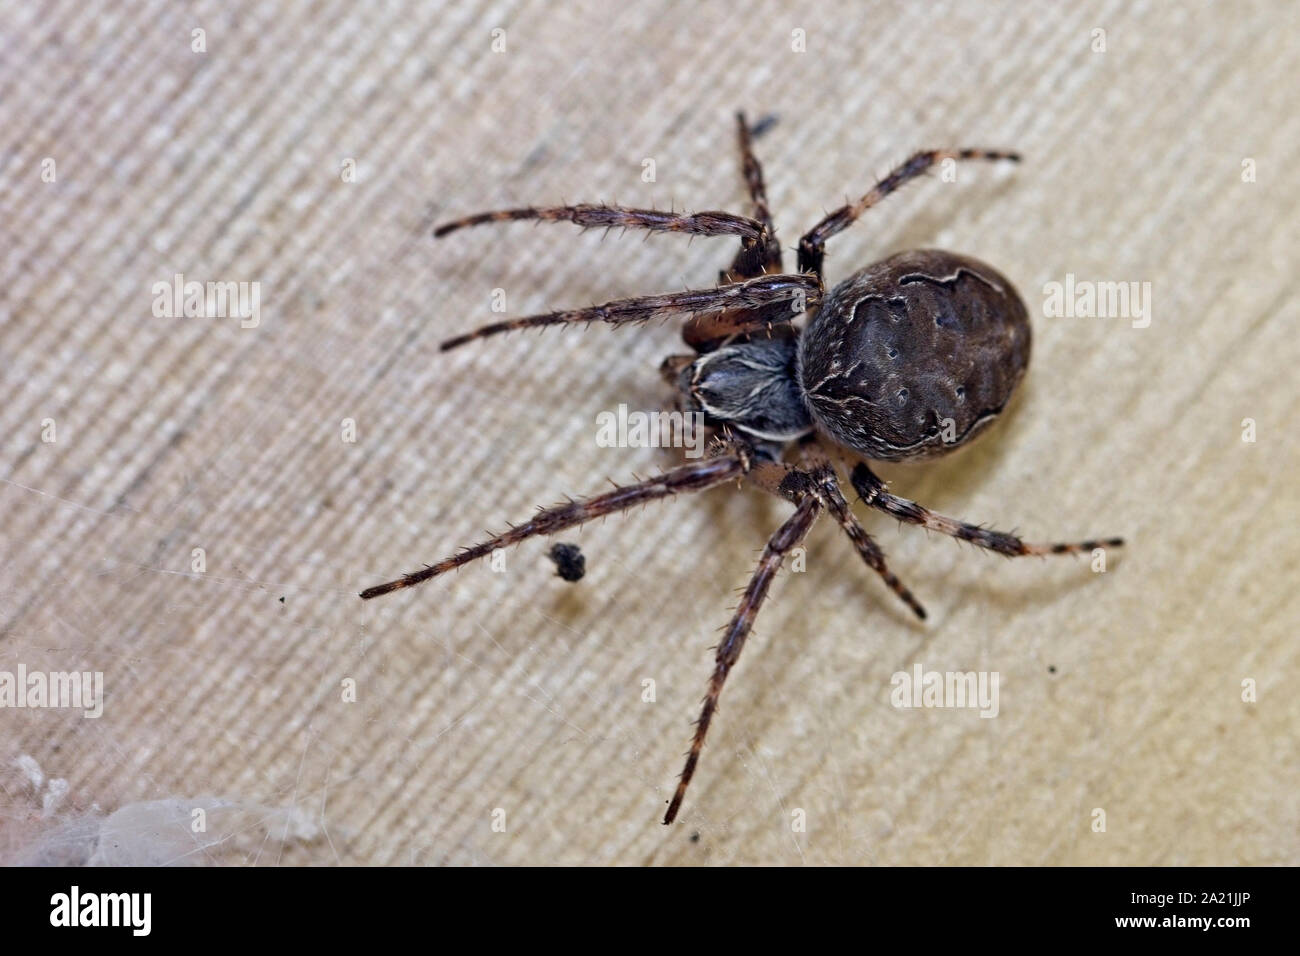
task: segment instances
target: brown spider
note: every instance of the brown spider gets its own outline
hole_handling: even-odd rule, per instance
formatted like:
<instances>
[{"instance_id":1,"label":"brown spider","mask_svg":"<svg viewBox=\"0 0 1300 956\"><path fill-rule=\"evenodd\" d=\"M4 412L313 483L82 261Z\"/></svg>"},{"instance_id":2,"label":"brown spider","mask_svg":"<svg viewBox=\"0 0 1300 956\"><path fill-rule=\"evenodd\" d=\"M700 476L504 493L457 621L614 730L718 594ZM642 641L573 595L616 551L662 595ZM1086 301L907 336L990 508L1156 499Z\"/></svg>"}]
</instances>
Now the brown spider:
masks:
<instances>
[{"instance_id":1,"label":"brown spider","mask_svg":"<svg viewBox=\"0 0 1300 956\"><path fill-rule=\"evenodd\" d=\"M903 252L861 270L826 293L822 275L825 242L889 194L942 160L1019 160L1016 153L973 149L920 151L883 178L859 200L830 213L799 240L797 273L784 273L760 168L752 149L753 129L737 114L743 171L755 212L752 219L723 212L684 214L595 204L486 212L444 224L433 232L438 237L468 226L513 220L569 221L584 227L600 226L740 237L741 248L717 287L613 301L603 305L504 321L446 340L443 351L497 333L547 325L601 321L620 326L687 314L682 336L694 353L668 357L662 368L686 408L700 413L717 438L710 456L611 492L541 510L530 520L429 567L361 592L363 600L412 586L534 536L552 534L657 498L706 489L741 478L796 505L794 512L772 535L716 651L716 661L686 763L663 822L674 821L696 766L726 678L735 666L775 574L824 509L832 513L864 561L920 619L927 615L920 603L888 568L882 550L851 512L825 446L858 459L849 479L863 502L879 511L1008 556L1074 553L1123 544L1120 538L1066 544L1031 544L1015 536L944 517L891 493L862 459L904 461L942 455L968 442L1002 411L1028 367L1031 333L1025 306L1009 281L994 269L971 258L936 250ZM791 322L806 310L811 316L802 332Z\"/></svg>"}]
</instances>

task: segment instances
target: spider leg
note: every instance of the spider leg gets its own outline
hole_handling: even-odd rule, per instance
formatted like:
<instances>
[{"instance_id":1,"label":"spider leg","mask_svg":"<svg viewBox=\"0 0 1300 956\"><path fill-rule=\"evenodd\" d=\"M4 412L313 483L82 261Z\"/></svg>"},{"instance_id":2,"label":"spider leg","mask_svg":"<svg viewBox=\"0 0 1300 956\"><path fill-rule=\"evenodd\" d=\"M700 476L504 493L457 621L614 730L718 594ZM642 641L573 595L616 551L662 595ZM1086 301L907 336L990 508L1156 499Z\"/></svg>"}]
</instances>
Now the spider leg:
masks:
<instances>
[{"instance_id":1,"label":"spider leg","mask_svg":"<svg viewBox=\"0 0 1300 956\"><path fill-rule=\"evenodd\" d=\"M867 504L902 521L912 523L1008 556L1042 555L1090 552L1098 548L1119 547L1124 543L1122 538L1087 540L1075 543L1028 543L1013 535L973 525L934 513L916 503L889 493L884 484L864 463L859 463L852 472L851 483Z\"/></svg>"},{"instance_id":2,"label":"spider leg","mask_svg":"<svg viewBox=\"0 0 1300 956\"><path fill-rule=\"evenodd\" d=\"M719 278L721 284L768 274L782 273L782 254L767 201L761 166L753 151L754 128L748 124L743 113L737 113L738 137L742 163L742 171L753 205L755 219L763 225L764 237L756 243L745 238L730 268L721 272ZM784 303L762 309L742 311L720 315L706 314L692 316L683 326L682 334L685 342L697 352L712 351L738 334L765 329L771 334L782 325ZM785 324L783 334L793 334L793 330Z\"/></svg>"},{"instance_id":3,"label":"spider leg","mask_svg":"<svg viewBox=\"0 0 1300 956\"><path fill-rule=\"evenodd\" d=\"M862 559L907 606L922 621L928 616L920 602L887 566L883 550L871 535L860 524L844 498L836 471L823 450L813 442L801 446L801 455L810 469L808 476L812 483L812 490L836 519Z\"/></svg>"},{"instance_id":4,"label":"spider leg","mask_svg":"<svg viewBox=\"0 0 1300 956\"><path fill-rule=\"evenodd\" d=\"M774 495L788 499L805 489L819 498L824 506L837 521L863 560L908 607L921 621L928 617L925 609L910 591L887 566L884 553L876 541L857 521L842 493L837 472L821 446L814 441L804 440L799 449L802 469L779 461L754 461L746 476L746 481Z\"/></svg>"},{"instance_id":5,"label":"spider leg","mask_svg":"<svg viewBox=\"0 0 1300 956\"><path fill-rule=\"evenodd\" d=\"M743 112L739 112L736 117L738 126L738 140L742 163L742 172L752 201L754 218L762 224L764 235L759 243L743 244L730 270L730 276L738 278L747 278L765 273L778 273L782 271L782 254L780 245L776 238L775 229L767 199L761 165L753 150L753 129L747 122Z\"/></svg>"},{"instance_id":6,"label":"spider leg","mask_svg":"<svg viewBox=\"0 0 1300 956\"><path fill-rule=\"evenodd\" d=\"M511 546L538 535L550 535L612 513L618 512L649 501L685 492L701 491L743 476L749 466L748 452L737 447L733 452L679 466L650 479L626 486L616 486L613 491L540 510L532 519L442 561L392 581L368 588L359 595L364 599L370 599L396 590L413 586L485 556L498 548Z\"/></svg>"},{"instance_id":7,"label":"spider leg","mask_svg":"<svg viewBox=\"0 0 1300 956\"><path fill-rule=\"evenodd\" d=\"M704 236L739 236L743 244L757 248L768 241L764 224L754 219L720 211L707 211L692 214L650 209L638 209L606 204L579 204L554 207L528 207L484 212L443 223L434 229L433 236L441 237L460 229L483 224L523 220L572 222L584 228L603 228L642 229L652 232L674 232Z\"/></svg>"},{"instance_id":8,"label":"spider leg","mask_svg":"<svg viewBox=\"0 0 1300 956\"><path fill-rule=\"evenodd\" d=\"M567 310L507 320L487 325L444 341L440 346L443 351L492 335L527 328L600 321L616 325L645 322L654 319L665 319L675 315L711 313L753 309L790 302L789 308L765 311L746 322L734 320L732 333L765 328L777 321L788 322L821 297L822 285L816 276L792 275L765 275L739 282L702 290L692 290L618 300L584 309Z\"/></svg>"},{"instance_id":9,"label":"spider leg","mask_svg":"<svg viewBox=\"0 0 1300 956\"><path fill-rule=\"evenodd\" d=\"M948 159L958 160L1019 161L1019 154L1013 152L976 149L934 150L917 152L878 182L857 202L843 206L829 214L801 238L798 253L798 271L821 274L825 242L857 220L864 212L909 181L921 175L938 162Z\"/></svg>"},{"instance_id":10,"label":"spider leg","mask_svg":"<svg viewBox=\"0 0 1300 956\"><path fill-rule=\"evenodd\" d=\"M726 678L737 662L755 618L786 555L802 541L821 511L822 503L816 495L808 494L803 496L794 513L777 529L768 542L752 577L717 649L715 665L684 769L663 820L664 825L671 824L677 815L694 772Z\"/></svg>"}]
</instances>

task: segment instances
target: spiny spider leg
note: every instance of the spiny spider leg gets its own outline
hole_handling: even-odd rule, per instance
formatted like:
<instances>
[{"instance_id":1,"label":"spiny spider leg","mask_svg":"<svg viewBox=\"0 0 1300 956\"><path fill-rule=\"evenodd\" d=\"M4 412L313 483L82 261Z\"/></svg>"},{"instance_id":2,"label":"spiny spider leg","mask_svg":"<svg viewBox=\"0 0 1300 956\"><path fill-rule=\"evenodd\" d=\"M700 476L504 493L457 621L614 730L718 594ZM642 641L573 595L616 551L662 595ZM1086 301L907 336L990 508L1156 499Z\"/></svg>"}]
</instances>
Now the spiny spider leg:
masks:
<instances>
[{"instance_id":1,"label":"spiny spider leg","mask_svg":"<svg viewBox=\"0 0 1300 956\"><path fill-rule=\"evenodd\" d=\"M821 297L822 285L816 276L792 275L766 275L736 283L700 290L691 290L618 300L584 309L569 310L507 320L487 325L444 341L439 348L445 351L486 336L532 327L601 321L616 325L645 322L681 314L694 314L758 308L784 302L792 303L790 310L777 310L774 314L787 322L799 314L794 307L810 305ZM752 323L756 329L772 324L771 316Z\"/></svg>"},{"instance_id":2,"label":"spiny spider leg","mask_svg":"<svg viewBox=\"0 0 1300 956\"><path fill-rule=\"evenodd\" d=\"M758 220L769 234L774 234L775 228L766 195L762 167L753 150L753 128L747 122L745 114L742 110L736 114L739 144L742 162L742 170L754 209L754 218Z\"/></svg>"},{"instance_id":3,"label":"spiny spider leg","mask_svg":"<svg viewBox=\"0 0 1300 956\"><path fill-rule=\"evenodd\" d=\"M764 237L759 243L744 240L730 268L720 273L719 283L782 272L782 253L767 201L761 166L753 151L752 138L753 128L749 126L743 113L737 113L738 135L742 164L742 171L754 209L754 216L763 225ZM783 303L757 310L695 315L684 323L682 333L684 341L699 353L712 351L738 335L765 330L771 335L786 317L780 314ZM786 325L786 334L792 333Z\"/></svg>"},{"instance_id":4,"label":"spiny spider leg","mask_svg":"<svg viewBox=\"0 0 1300 956\"><path fill-rule=\"evenodd\" d=\"M925 620L927 616L925 609L910 591L888 568L883 551L856 519L843 495L839 482L839 477L825 451L817 442L805 439L800 445L799 452L802 469L777 461L754 461L746 477L747 482L786 500L805 489L819 498L824 506L836 519L863 560L920 619Z\"/></svg>"},{"instance_id":5,"label":"spiny spider leg","mask_svg":"<svg viewBox=\"0 0 1300 956\"><path fill-rule=\"evenodd\" d=\"M1087 540L1075 543L1028 543L1013 535L973 525L934 513L912 501L893 495L887 491L883 482L863 463L859 463L852 472L851 481L858 493L867 504L900 520L922 526L1007 556L1043 555L1090 552L1098 548L1121 547L1124 543L1122 538Z\"/></svg>"},{"instance_id":6,"label":"spiny spider leg","mask_svg":"<svg viewBox=\"0 0 1300 956\"><path fill-rule=\"evenodd\" d=\"M498 548L511 546L536 535L549 535L649 501L685 492L704 490L743 476L750 466L746 450L737 449L731 453L703 459L671 469L653 478L626 486L616 486L614 491L541 510L530 520L486 541L463 550L454 556L392 581L366 589L359 595L365 600L397 590L413 586L489 554Z\"/></svg>"},{"instance_id":7,"label":"spiny spider leg","mask_svg":"<svg viewBox=\"0 0 1300 956\"><path fill-rule=\"evenodd\" d=\"M752 131L743 112L739 112L736 117L738 126L738 137L742 163L742 172L752 201L754 218L763 225L764 235L760 243L743 244L729 272L733 278L751 277L765 273L778 273L782 271L782 251L775 234L775 228L766 195L762 167L753 150Z\"/></svg>"},{"instance_id":8,"label":"spiny spider leg","mask_svg":"<svg viewBox=\"0 0 1300 956\"><path fill-rule=\"evenodd\" d=\"M715 668L711 678L685 766L663 821L666 826L674 821L696 768L705 739L727 676L736 663L773 579L788 552L800 544L821 511L822 505L817 495L805 494L796 510L772 535L721 642L717 648Z\"/></svg>"},{"instance_id":9,"label":"spiny spider leg","mask_svg":"<svg viewBox=\"0 0 1300 956\"><path fill-rule=\"evenodd\" d=\"M909 181L921 175L937 163L947 159L962 160L1012 161L1019 162L1020 156L1016 152L977 149L933 150L918 152L890 172L855 203L843 206L829 214L800 239L798 255L798 271L820 274L822 270L825 242L854 222L867 210Z\"/></svg>"},{"instance_id":10,"label":"spiny spider leg","mask_svg":"<svg viewBox=\"0 0 1300 956\"><path fill-rule=\"evenodd\" d=\"M704 236L739 236L746 245L756 248L767 239L764 224L751 218L720 211L708 211L692 214L650 209L637 209L605 204L580 204L560 207L530 207L484 212L448 222L436 227L433 233L434 237L441 237L460 229L483 224L520 220L569 221L585 228L626 228L643 229L653 232L675 232Z\"/></svg>"},{"instance_id":11,"label":"spiny spider leg","mask_svg":"<svg viewBox=\"0 0 1300 956\"><path fill-rule=\"evenodd\" d=\"M805 445L805 449L812 448L804 457L813 468L809 475L813 485L813 491L836 519L864 561L912 611L920 620L926 620L927 613L919 601L887 566L883 550L874 539L860 524L843 496L836 471L819 447Z\"/></svg>"}]
</instances>

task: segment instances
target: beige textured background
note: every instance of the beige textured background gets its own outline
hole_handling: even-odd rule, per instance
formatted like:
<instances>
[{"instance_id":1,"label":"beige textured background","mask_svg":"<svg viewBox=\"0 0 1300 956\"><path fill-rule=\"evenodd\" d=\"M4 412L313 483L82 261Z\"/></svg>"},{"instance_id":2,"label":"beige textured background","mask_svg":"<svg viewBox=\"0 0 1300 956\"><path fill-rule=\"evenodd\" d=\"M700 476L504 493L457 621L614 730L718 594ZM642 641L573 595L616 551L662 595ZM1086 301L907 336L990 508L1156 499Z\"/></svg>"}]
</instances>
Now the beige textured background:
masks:
<instances>
[{"instance_id":1,"label":"beige textured background","mask_svg":"<svg viewBox=\"0 0 1300 956\"><path fill-rule=\"evenodd\" d=\"M1300 228L1297 6L1287 3L749 4L744 14L690 4L609 5L191 4L146 0L100 9L73 0L0 9L0 310L4 401L0 405L0 669L103 670L108 702L99 721L66 711L0 710L0 859L288 864L687 863L1300 863L1297 661L1297 268ZM724 488L584 529L587 579L563 585L535 541L510 553L504 574L482 567L367 605L355 593L569 494L674 463L671 451L595 447L596 413L664 402L657 363L680 345L672 327L503 338L442 356L439 338L489 319L491 290L505 288L511 315L711 282L734 251L727 241L601 236L558 225L483 228L436 244L427 233L438 218L518 203L589 200L745 211L731 116L738 107L781 119L758 144L784 244L916 147L983 144L1023 150L1021 168L962 167L958 181L914 184L830 245L830 280L896 249L933 244L984 257L1016 281L1035 315L1035 360L1015 410L972 450L928 466L881 469L899 492L950 513L1045 539L1123 533L1132 546L1100 576L1082 560L1009 562L864 514L933 617L925 628L908 619L828 523L811 535L807 574L783 574L728 691L679 826L659 827L711 663L709 645L785 505ZM891 708L889 676L920 661L928 670L994 669L1002 674L1001 716ZM1153 284L1153 323L1043 316L1042 287L1065 276ZM173 276L260 282L263 320L154 318L150 287ZM188 828L194 807L209 811L206 834ZM207 572L190 573L192 548L206 549ZM1107 833L1090 831L1093 808L1107 811Z\"/></svg>"}]
</instances>

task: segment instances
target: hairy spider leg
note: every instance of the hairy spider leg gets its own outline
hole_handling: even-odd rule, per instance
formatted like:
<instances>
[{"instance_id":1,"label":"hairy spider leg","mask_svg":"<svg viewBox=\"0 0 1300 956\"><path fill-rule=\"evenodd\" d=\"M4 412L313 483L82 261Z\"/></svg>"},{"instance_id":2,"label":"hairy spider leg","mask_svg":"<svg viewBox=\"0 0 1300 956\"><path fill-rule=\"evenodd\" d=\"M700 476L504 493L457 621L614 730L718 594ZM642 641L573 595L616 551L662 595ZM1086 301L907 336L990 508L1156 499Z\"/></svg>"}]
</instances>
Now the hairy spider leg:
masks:
<instances>
[{"instance_id":1,"label":"hairy spider leg","mask_svg":"<svg viewBox=\"0 0 1300 956\"><path fill-rule=\"evenodd\" d=\"M527 220L574 223L584 228L602 228L643 229L652 232L673 232L704 236L739 236L744 243L757 247L766 239L764 224L754 219L720 211L707 211L696 213L675 213L670 210L638 209L603 203L548 207L525 207L484 212L443 223L433 230L434 237L442 237L461 229L483 224Z\"/></svg>"},{"instance_id":2,"label":"hairy spider leg","mask_svg":"<svg viewBox=\"0 0 1300 956\"><path fill-rule=\"evenodd\" d=\"M807 469L812 492L818 496L849 539L866 565L873 570L919 619L926 620L927 613L921 603L888 567L883 550L875 540L861 525L851 510L842 492L839 477L824 449L815 440L801 444L800 453Z\"/></svg>"},{"instance_id":3,"label":"hairy spider leg","mask_svg":"<svg viewBox=\"0 0 1300 956\"><path fill-rule=\"evenodd\" d=\"M747 481L776 496L791 500L798 494L805 491L816 495L830 514L834 517L866 565L873 570L919 619L926 620L927 614L920 602L888 567L883 550L856 519L843 495L838 474L825 451L817 440L804 439L799 446L801 469L781 461L755 461L746 477Z\"/></svg>"},{"instance_id":4,"label":"hairy spider leg","mask_svg":"<svg viewBox=\"0 0 1300 956\"><path fill-rule=\"evenodd\" d=\"M359 595L365 600L397 590L413 586L485 556L498 548L511 546L538 535L549 535L609 514L622 511L645 502L686 492L703 490L743 476L749 466L748 456L742 449L733 453L707 458L671 469L655 477L628 486L616 486L613 491L540 510L532 519L460 552L440 562L386 583L368 588Z\"/></svg>"},{"instance_id":5,"label":"hairy spider leg","mask_svg":"<svg viewBox=\"0 0 1300 956\"><path fill-rule=\"evenodd\" d=\"M802 541L822 509L821 500L815 495L809 494L803 497L794 513L777 529L768 542L756 569L717 648L715 664L684 768L663 820L664 825L671 824L676 817L697 766L704 742L727 677L737 662L758 612L786 555Z\"/></svg>"},{"instance_id":6,"label":"hairy spider leg","mask_svg":"<svg viewBox=\"0 0 1300 956\"><path fill-rule=\"evenodd\" d=\"M809 304L820 300L822 289L820 280L816 276L791 275L766 275L709 289L683 291L618 300L586 308L553 312L492 323L444 341L439 348L445 351L488 336L528 328L579 323L604 322L618 326L669 318L676 315L710 313L755 309L788 302L792 307L762 313L745 320L734 320L732 334L765 329L777 321L789 322Z\"/></svg>"},{"instance_id":7,"label":"hairy spider leg","mask_svg":"<svg viewBox=\"0 0 1300 956\"><path fill-rule=\"evenodd\" d=\"M762 167L753 150L753 129L747 122L744 112L738 112L736 116L743 177L747 186L753 209L753 217L763 226L763 235L758 243L743 244L731 267L729 279L753 277L765 273L782 273L782 251L776 236L776 231L766 194Z\"/></svg>"},{"instance_id":8,"label":"hairy spider leg","mask_svg":"<svg viewBox=\"0 0 1300 956\"><path fill-rule=\"evenodd\" d=\"M763 236L757 243L744 240L730 268L719 273L719 284L782 272L782 255L766 194L761 166L753 150L753 130L742 112L737 114L738 136L741 158L741 169L751 200L754 218L763 225ZM793 335L794 331L781 312L791 307L795 315L803 313L802 303L770 305L758 310L693 315L683 325L682 336L687 345L701 353L711 351L743 334L756 333Z\"/></svg>"},{"instance_id":9,"label":"hairy spider leg","mask_svg":"<svg viewBox=\"0 0 1300 956\"><path fill-rule=\"evenodd\" d=\"M888 493L884 483L863 463L859 463L852 472L851 482L865 503L904 522L920 525L924 527L1007 556L1019 556L1079 553L1090 552L1099 548L1123 546L1124 540L1118 537L1083 541L1072 543L1028 543L1013 535L974 525L937 514L911 501Z\"/></svg>"},{"instance_id":10,"label":"hairy spider leg","mask_svg":"<svg viewBox=\"0 0 1300 956\"><path fill-rule=\"evenodd\" d=\"M855 203L842 206L829 214L801 238L798 250L798 271L821 275L824 257L824 245L827 240L853 223L867 210L911 180L919 176L943 160L975 160L1020 162L1019 153L1007 151L974 149L945 150L941 149L917 152L879 181Z\"/></svg>"}]
</instances>

